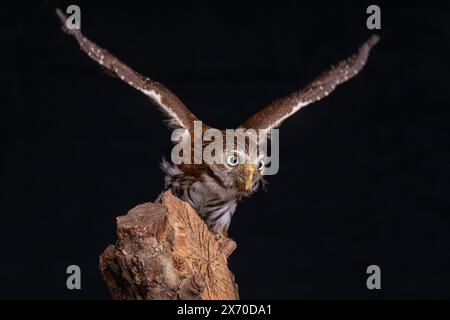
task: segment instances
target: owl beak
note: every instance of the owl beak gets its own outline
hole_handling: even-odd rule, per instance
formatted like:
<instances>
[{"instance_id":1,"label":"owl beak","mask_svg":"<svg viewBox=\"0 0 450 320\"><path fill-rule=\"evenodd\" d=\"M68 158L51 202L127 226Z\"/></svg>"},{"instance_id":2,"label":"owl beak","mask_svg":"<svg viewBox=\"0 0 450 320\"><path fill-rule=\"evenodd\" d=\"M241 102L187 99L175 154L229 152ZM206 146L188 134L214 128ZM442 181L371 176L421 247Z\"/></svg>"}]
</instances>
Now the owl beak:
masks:
<instances>
[{"instance_id":1,"label":"owl beak","mask_svg":"<svg viewBox=\"0 0 450 320\"><path fill-rule=\"evenodd\" d=\"M245 164L243 168L243 169L245 176L245 190L250 192L252 185L254 173L256 172L256 166L252 164Z\"/></svg>"}]
</instances>

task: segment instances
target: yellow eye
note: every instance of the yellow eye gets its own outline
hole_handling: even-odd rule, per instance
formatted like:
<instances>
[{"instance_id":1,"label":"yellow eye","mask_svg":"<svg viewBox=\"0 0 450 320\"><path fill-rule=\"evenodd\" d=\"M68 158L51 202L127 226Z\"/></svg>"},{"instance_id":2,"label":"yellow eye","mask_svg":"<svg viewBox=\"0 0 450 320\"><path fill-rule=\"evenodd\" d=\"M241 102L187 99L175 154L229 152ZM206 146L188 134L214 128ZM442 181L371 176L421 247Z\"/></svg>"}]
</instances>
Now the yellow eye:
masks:
<instances>
[{"instance_id":1,"label":"yellow eye","mask_svg":"<svg viewBox=\"0 0 450 320\"><path fill-rule=\"evenodd\" d=\"M227 164L231 166L236 166L238 164L239 160L237 156L235 155L232 155L228 156L227 160Z\"/></svg>"}]
</instances>

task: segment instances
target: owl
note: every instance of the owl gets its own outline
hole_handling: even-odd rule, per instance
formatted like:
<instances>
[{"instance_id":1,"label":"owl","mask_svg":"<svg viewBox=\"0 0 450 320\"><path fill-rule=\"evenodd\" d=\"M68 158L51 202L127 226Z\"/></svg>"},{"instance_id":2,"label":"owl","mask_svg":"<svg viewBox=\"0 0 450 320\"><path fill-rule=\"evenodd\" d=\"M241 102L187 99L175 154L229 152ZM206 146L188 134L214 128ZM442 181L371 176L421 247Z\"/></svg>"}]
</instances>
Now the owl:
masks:
<instances>
[{"instance_id":1,"label":"owl","mask_svg":"<svg viewBox=\"0 0 450 320\"><path fill-rule=\"evenodd\" d=\"M247 153L248 145L238 148L225 149L222 162L214 163L187 163L175 164L166 160L162 161L161 167L165 174L165 188L170 190L181 199L189 203L204 220L212 232L221 235L226 235L238 202L258 190L266 182L263 178L266 167L263 160L264 155L260 152ZM379 40L378 36L372 35L366 42L362 44L354 55L342 61L318 77L304 88L288 96L270 103L242 124L239 128L267 131L279 127L282 122L302 108L327 96L340 84L345 82L355 76L363 69L371 49ZM69 29L65 27L66 18L61 11L57 9L57 14L63 24L63 30L74 37L80 46L82 51L108 71L148 97L152 103L167 115L169 128L180 129L192 134L194 129L194 123L199 120L183 103L174 93L161 84L136 72L113 55L87 38L77 29ZM203 130L208 130L208 126L203 125ZM226 131L221 131L224 136Z\"/></svg>"}]
</instances>

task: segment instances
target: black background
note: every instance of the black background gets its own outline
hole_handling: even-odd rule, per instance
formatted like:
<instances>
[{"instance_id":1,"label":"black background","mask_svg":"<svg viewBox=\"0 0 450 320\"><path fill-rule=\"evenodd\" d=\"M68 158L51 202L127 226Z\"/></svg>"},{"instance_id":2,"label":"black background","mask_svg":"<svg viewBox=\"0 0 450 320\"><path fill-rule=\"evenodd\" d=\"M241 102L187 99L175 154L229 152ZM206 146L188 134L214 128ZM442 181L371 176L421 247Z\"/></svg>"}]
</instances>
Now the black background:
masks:
<instances>
[{"instance_id":1,"label":"black background","mask_svg":"<svg viewBox=\"0 0 450 320\"><path fill-rule=\"evenodd\" d=\"M164 184L159 165L162 155L171 155L170 132L162 122L163 118L142 94L101 72L98 65L81 52L73 39L62 33L53 9L77 3L82 9L82 29L86 35L137 70L167 85L205 123L220 128L235 128L265 104L298 89L328 67L353 53L371 33L365 26L369 2L256 2L216 3L90 2L37 1L2 7L0 24L2 32L2 95L7 93L1 104L2 144L0 251L0 298L109 299L98 269L98 256L108 244L115 242L115 218L140 203L156 199ZM382 10L381 42L375 47L364 71L325 99L302 110L283 124L280 131L280 172L268 178L268 189L239 204L229 232L239 245L229 262L239 284L241 298L309 299L336 298L450 298L450 152L449 148L450 100L449 89L450 5L444 1L416 3L379 4ZM366 267L374 263L382 267L382 290L369 291L366 287ZM82 268L82 291L66 289L66 266L76 264Z\"/></svg>"}]
</instances>

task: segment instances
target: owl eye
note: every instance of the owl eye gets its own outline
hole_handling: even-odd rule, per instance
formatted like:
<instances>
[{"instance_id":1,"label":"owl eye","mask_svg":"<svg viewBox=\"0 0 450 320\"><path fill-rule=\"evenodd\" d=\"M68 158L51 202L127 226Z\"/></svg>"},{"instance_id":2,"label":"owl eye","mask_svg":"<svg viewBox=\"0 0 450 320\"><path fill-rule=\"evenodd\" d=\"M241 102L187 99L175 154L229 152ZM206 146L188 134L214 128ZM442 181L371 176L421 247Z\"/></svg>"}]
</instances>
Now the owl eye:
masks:
<instances>
[{"instance_id":1,"label":"owl eye","mask_svg":"<svg viewBox=\"0 0 450 320\"><path fill-rule=\"evenodd\" d=\"M264 161L260 160L258 163L258 170L261 171L262 171L265 165Z\"/></svg>"},{"instance_id":2,"label":"owl eye","mask_svg":"<svg viewBox=\"0 0 450 320\"><path fill-rule=\"evenodd\" d=\"M232 166L236 166L238 164L239 160L237 156L235 155L230 155L229 157L228 155L227 161L228 165Z\"/></svg>"}]
</instances>

